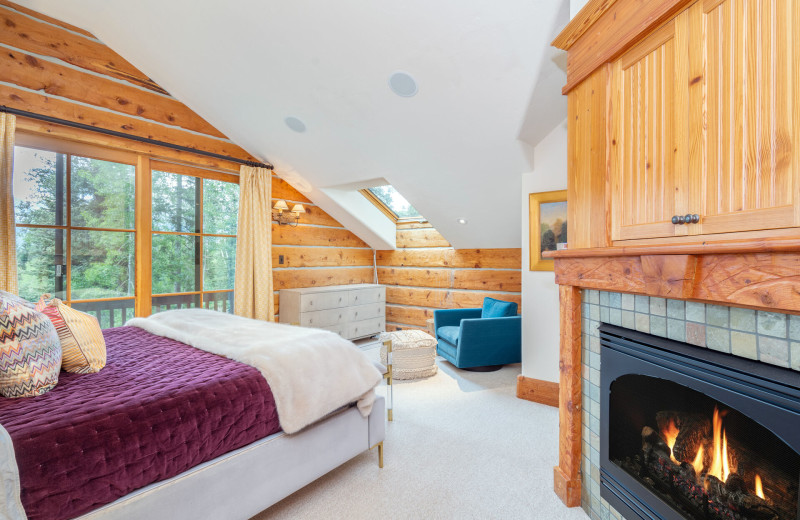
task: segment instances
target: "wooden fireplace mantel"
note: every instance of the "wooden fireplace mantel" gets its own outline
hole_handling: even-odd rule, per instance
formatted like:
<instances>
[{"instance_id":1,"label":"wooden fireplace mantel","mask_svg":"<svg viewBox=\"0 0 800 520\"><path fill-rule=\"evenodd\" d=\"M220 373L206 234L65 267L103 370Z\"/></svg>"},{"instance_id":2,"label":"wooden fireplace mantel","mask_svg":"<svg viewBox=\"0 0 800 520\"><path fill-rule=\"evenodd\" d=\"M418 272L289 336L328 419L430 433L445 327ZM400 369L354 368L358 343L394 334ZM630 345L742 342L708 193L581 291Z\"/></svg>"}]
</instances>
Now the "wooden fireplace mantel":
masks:
<instances>
[{"instance_id":1,"label":"wooden fireplace mantel","mask_svg":"<svg viewBox=\"0 0 800 520\"><path fill-rule=\"evenodd\" d=\"M789 313L800 313L800 248L793 252L707 252L702 254L653 254L655 251L637 251L641 254L621 254L617 252L595 252L587 256L563 255L555 256L555 276L557 284L585 288L687 300Z\"/></svg>"},{"instance_id":2,"label":"wooden fireplace mantel","mask_svg":"<svg viewBox=\"0 0 800 520\"><path fill-rule=\"evenodd\" d=\"M555 280L559 284L561 337L560 344L559 422L559 464L554 471L554 490L568 507L579 506L581 498L581 401L582 397L581 370L581 289L592 289L695 301L789 313L800 313L800 241L772 242L773 250L761 243L762 250L752 243L733 243L693 247L702 249L684 249L674 246L642 246L630 248L606 248L560 251L550 255L555 258Z\"/></svg>"}]
</instances>

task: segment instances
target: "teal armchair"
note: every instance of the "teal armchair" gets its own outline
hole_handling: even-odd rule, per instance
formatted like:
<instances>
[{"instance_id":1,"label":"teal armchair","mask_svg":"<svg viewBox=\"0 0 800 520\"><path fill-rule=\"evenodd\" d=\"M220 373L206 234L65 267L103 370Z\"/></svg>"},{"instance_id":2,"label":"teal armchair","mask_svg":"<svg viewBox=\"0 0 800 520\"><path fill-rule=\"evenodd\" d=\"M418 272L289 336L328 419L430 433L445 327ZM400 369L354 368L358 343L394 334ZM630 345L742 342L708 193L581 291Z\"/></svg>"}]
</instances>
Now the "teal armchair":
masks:
<instances>
[{"instance_id":1,"label":"teal armchair","mask_svg":"<svg viewBox=\"0 0 800 520\"><path fill-rule=\"evenodd\" d=\"M434 326L438 343L437 353L458 368L465 369L495 366L521 362L521 316L517 315L517 303L485 298L483 308L434 310Z\"/></svg>"}]
</instances>

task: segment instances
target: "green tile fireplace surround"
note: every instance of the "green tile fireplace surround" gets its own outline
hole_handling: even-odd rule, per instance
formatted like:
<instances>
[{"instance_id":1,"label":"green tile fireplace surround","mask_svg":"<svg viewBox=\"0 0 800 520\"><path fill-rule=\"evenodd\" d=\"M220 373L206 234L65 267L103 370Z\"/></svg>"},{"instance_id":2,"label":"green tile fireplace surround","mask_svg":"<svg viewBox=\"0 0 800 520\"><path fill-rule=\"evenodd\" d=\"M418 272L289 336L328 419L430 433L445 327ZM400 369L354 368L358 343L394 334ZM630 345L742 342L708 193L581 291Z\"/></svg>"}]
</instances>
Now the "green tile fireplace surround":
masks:
<instances>
[{"instance_id":1,"label":"green tile fireplace surround","mask_svg":"<svg viewBox=\"0 0 800 520\"><path fill-rule=\"evenodd\" d=\"M600 323L607 323L738 356L800 371L800 316L741 308L595 290L582 290L582 460L581 464L582 480L581 506L593 520L619 519L623 517L601 497L599 471L600 459L600 340L597 330Z\"/></svg>"}]
</instances>

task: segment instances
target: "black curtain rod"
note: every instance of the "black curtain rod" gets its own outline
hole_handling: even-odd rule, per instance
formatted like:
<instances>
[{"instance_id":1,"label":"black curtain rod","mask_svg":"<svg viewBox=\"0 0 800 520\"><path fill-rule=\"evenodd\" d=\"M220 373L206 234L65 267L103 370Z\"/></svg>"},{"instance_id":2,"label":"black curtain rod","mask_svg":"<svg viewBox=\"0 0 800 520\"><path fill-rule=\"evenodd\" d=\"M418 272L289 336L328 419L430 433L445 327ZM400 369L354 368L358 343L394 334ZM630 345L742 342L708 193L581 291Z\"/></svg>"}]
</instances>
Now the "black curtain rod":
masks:
<instances>
[{"instance_id":1,"label":"black curtain rod","mask_svg":"<svg viewBox=\"0 0 800 520\"><path fill-rule=\"evenodd\" d=\"M86 130L103 134L133 140L139 142L157 146L165 147L176 150L215 158L254 167L259 167L273 170L274 168L272 164L246 160L175 144L116 131L44 115L0 105L0 113L7 113L55 124Z\"/></svg>"}]
</instances>

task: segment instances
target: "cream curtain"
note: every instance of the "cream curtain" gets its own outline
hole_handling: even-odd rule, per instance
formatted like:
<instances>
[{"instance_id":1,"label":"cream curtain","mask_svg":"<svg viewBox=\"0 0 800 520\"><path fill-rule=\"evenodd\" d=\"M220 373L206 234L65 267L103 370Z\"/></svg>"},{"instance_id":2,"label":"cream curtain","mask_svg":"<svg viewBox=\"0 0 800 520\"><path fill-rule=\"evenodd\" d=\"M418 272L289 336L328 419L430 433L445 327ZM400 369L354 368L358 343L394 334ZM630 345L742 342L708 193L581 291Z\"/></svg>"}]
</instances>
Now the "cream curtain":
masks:
<instances>
[{"instance_id":1,"label":"cream curtain","mask_svg":"<svg viewBox=\"0 0 800 520\"><path fill-rule=\"evenodd\" d=\"M260 168L242 165L240 169L240 191L236 259L235 286L235 313L240 316L274 322L274 308L272 270L271 235L271 171L265 168Z\"/></svg>"},{"instance_id":2,"label":"cream curtain","mask_svg":"<svg viewBox=\"0 0 800 520\"><path fill-rule=\"evenodd\" d=\"M18 293L15 229L14 203L13 196L13 175L14 138L16 117L11 114L0 113L0 290L16 294Z\"/></svg>"}]
</instances>

